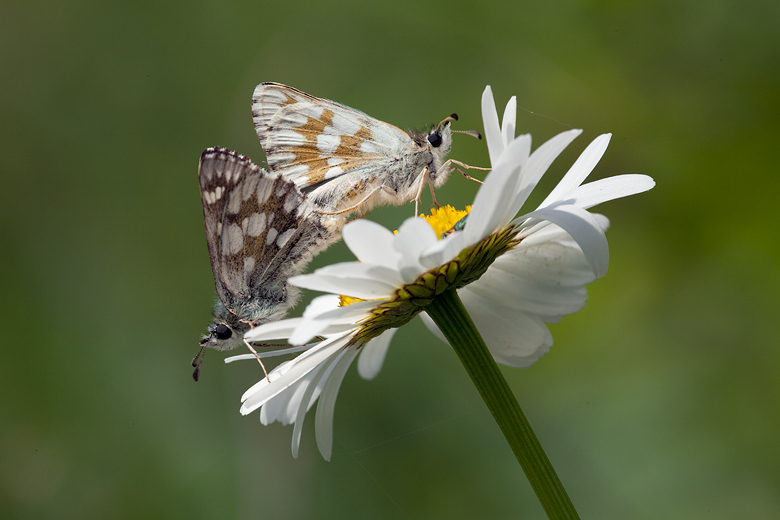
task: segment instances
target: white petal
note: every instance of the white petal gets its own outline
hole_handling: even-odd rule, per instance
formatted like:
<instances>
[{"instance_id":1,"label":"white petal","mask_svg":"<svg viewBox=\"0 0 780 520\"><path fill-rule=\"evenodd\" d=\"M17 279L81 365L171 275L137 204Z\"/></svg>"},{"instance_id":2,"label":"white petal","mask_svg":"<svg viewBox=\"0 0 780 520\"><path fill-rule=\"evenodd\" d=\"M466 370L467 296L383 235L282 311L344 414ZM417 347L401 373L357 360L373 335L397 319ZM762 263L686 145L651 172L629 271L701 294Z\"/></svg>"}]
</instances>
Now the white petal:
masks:
<instances>
[{"instance_id":1,"label":"white petal","mask_svg":"<svg viewBox=\"0 0 780 520\"><path fill-rule=\"evenodd\" d=\"M357 280L363 280L374 283L381 283L386 285L389 291L393 291L399 284L403 283L397 269L379 265L365 264L361 262L344 262L323 267L310 274L294 276L289 279L292 284L305 289L314 289L320 278L330 280L345 280L351 283ZM344 294L337 291L331 291L337 294Z\"/></svg>"},{"instance_id":2,"label":"white petal","mask_svg":"<svg viewBox=\"0 0 780 520\"><path fill-rule=\"evenodd\" d=\"M311 341L318 336L322 336L328 338L332 336L338 336L355 330L355 325L351 323L325 322L318 321L312 324L307 324L306 328L297 329L288 339L289 343L295 345L304 345Z\"/></svg>"},{"instance_id":3,"label":"white petal","mask_svg":"<svg viewBox=\"0 0 780 520\"><path fill-rule=\"evenodd\" d=\"M502 120L502 128L501 128L503 144L506 146L515 138L516 118L516 96L512 96L506 106L505 109Z\"/></svg>"},{"instance_id":4,"label":"white petal","mask_svg":"<svg viewBox=\"0 0 780 520\"><path fill-rule=\"evenodd\" d=\"M329 294L316 297L309 303L303 313L303 318L309 318L340 308L340 300L339 296L333 294Z\"/></svg>"},{"instance_id":5,"label":"white petal","mask_svg":"<svg viewBox=\"0 0 780 520\"><path fill-rule=\"evenodd\" d=\"M575 240L583 252L595 275L599 278L605 275L607 271L609 257L607 240L603 229L599 224L599 220L585 210L575 206L567 205L554 205L531 212L526 216L545 219L561 227Z\"/></svg>"},{"instance_id":6,"label":"white petal","mask_svg":"<svg viewBox=\"0 0 780 520\"><path fill-rule=\"evenodd\" d=\"M322 363L326 362L331 356L337 355L340 350L347 342L347 337L342 337L332 340L327 340L295 359L289 370L272 383L268 384L265 378L245 392L241 399L243 403L240 410L243 416L249 414L308 374Z\"/></svg>"},{"instance_id":7,"label":"white petal","mask_svg":"<svg viewBox=\"0 0 780 520\"><path fill-rule=\"evenodd\" d=\"M399 254L393 247L394 234L386 228L376 223L363 219L358 219L345 225L342 232L343 239L349 248L360 262L388 267L395 269L400 258Z\"/></svg>"},{"instance_id":8,"label":"white petal","mask_svg":"<svg viewBox=\"0 0 780 520\"><path fill-rule=\"evenodd\" d=\"M304 400L307 390L311 387L314 391L314 400L319 395L316 384L312 385L313 379L320 374L320 370L314 370L271 400L267 401L260 409L260 420L262 424L267 425L277 421L284 425L295 423L300 411L303 410L304 412L310 408L313 400L308 399Z\"/></svg>"},{"instance_id":9,"label":"white petal","mask_svg":"<svg viewBox=\"0 0 780 520\"><path fill-rule=\"evenodd\" d=\"M300 346L278 349L270 351L259 351L256 356L254 353L231 356L224 359L225 364L241 360L254 360L258 358L267 358L297 353L305 351L312 347L314 345L300 345Z\"/></svg>"},{"instance_id":10,"label":"white petal","mask_svg":"<svg viewBox=\"0 0 780 520\"><path fill-rule=\"evenodd\" d=\"M274 398L265 403L260 410L260 420L262 424L267 425L277 421L283 424L290 424L294 419L301 391L301 382L308 378L305 377L298 382L279 394ZM293 361L287 361L282 363L269 373L269 380L275 381L292 366ZM260 381L268 384L267 380Z\"/></svg>"},{"instance_id":11,"label":"white petal","mask_svg":"<svg viewBox=\"0 0 780 520\"><path fill-rule=\"evenodd\" d=\"M483 126L491 164L496 164L499 156L504 148L500 127L491 87L488 85L483 92L481 103L482 107Z\"/></svg>"},{"instance_id":12,"label":"white petal","mask_svg":"<svg viewBox=\"0 0 780 520\"><path fill-rule=\"evenodd\" d=\"M560 321L561 317L579 311L584 307L587 297L587 293L583 286L563 286L541 283L537 281L496 269L492 266L480 279L464 288L460 291L468 291L482 298L488 304L500 306L517 311L538 316L547 323Z\"/></svg>"},{"instance_id":13,"label":"white petal","mask_svg":"<svg viewBox=\"0 0 780 520\"><path fill-rule=\"evenodd\" d=\"M564 231L558 226L551 224L540 232L524 239L520 244L497 259L490 267L488 272L493 269L510 273L515 276L519 276L535 282L566 287L583 286L594 281L595 277L579 245ZM539 240L537 235L543 234L544 238Z\"/></svg>"},{"instance_id":14,"label":"white petal","mask_svg":"<svg viewBox=\"0 0 780 520\"><path fill-rule=\"evenodd\" d=\"M349 305L338 306L339 297L334 295L328 295L316 298L308 305L303 314L304 322L310 320L315 320L332 321L342 323L351 323L365 316L366 310L370 309L376 304L374 300L364 301L359 301ZM320 304L317 300L322 299L337 300L337 306L328 306Z\"/></svg>"},{"instance_id":15,"label":"white petal","mask_svg":"<svg viewBox=\"0 0 780 520\"><path fill-rule=\"evenodd\" d=\"M463 232L464 246L469 246L474 244L511 220L516 212L509 209L515 196L523 165L528 158L528 152L530 148L530 136L524 135L514 140L501 155L499 162L486 177L475 198L473 206Z\"/></svg>"},{"instance_id":16,"label":"white petal","mask_svg":"<svg viewBox=\"0 0 780 520\"><path fill-rule=\"evenodd\" d=\"M367 265L355 262L348 264L339 264L318 270L314 273L306 275L296 276L289 279L290 283L299 287L364 299L371 299L384 298L392 294L401 282L389 283L394 278L398 278L398 275L383 267ZM347 275L349 267L353 269L352 276Z\"/></svg>"},{"instance_id":17,"label":"white petal","mask_svg":"<svg viewBox=\"0 0 780 520\"><path fill-rule=\"evenodd\" d=\"M575 162L564 177L540 205L539 207L544 207L557 200L567 198L566 195L572 190L578 187L587 177L592 171L603 156L608 146L612 134L603 134L592 141Z\"/></svg>"},{"instance_id":18,"label":"white petal","mask_svg":"<svg viewBox=\"0 0 780 520\"><path fill-rule=\"evenodd\" d=\"M393 336L398 329L392 327L381 334L381 335L371 340L360 349L360 354L357 367L359 375L366 380L371 380L376 377L381 369Z\"/></svg>"},{"instance_id":19,"label":"white petal","mask_svg":"<svg viewBox=\"0 0 780 520\"><path fill-rule=\"evenodd\" d=\"M552 163L558 156L571 142L575 138L583 131L576 129L561 133L544 143L535 151L531 155L522 171L517 187L514 198L508 208L510 215L510 219L519 211L544 174Z\"/></svg>"},{"instance_id":20,"label":"white petal","mask_svg":"<svg viewBox=\"0 0 780 520\"><path fill-rule=\"evenodd\" d=\"M330 460L332 453L333 427L333 416L335 408L335 404L339 389L347 370L357 354L357 349L351 348L343 352L342 357L336 362L332 372L328 378L319 400L315 417L315 425L317 444L321 454L325 460Z\"/></svg>"},{"instance_id":21,"label":"white petal","mask_svg":"<svg viewBox=\"0 0 780 520\"><path fill-rule=\"evenodd\" d=\"M414 217L406 220L401 226L395 238L394 245L395 249L401 254L401 259L399 265L399 271L404 283L411 283L421 274L427 270L419 261L420 254L423 250L437 242L437 238L434 230L426 220L418 217Z\"/></svg>"},{"instance_id":22,"label":"white petal","mask_svg":"<svg viewBox=\"0 0 780 520\"><path fill-rule=\"evenodd\" d=\"M523 134L509 142L502 153L499 157L497 163L491 165L497 167L503 164L518 164L525 166L531 155L531 150L532 138L530 134ZM510 146L516 142L512 150L510 150Z\"/></svg>"},{"instance_id":23,"label":"white petal","mask_svg":"<svg viewBox=\"0 0 780 520\"><path fill-rule=\"evenodd\" d=\"M552 240L560 240L559 234L562 233L568 237L568 240L573 240L568 234L557 226L546 220L540 221L534 218L528 219L523 215L510 224L520 226L517 238L523 240L523 244L527 245L543 243ZM604 215L596 213L590 213L596 219L602 230L607 231L610 225L609 219Z\"/></svg>"},{"instance_id":24,"label":"white petal","mask_svg":"<svg viewBox=\"0 0 780 520\"><path fill-rule=\"evenodd\" d=\"M443 342L449 344L446 338L438 327L435 323L426 312L422 311L419 315L423 322L430 331L438 338Z\"/></svg>"},{"instance_id":25,"label":"white petal","mask_svg":"<svg viewBox=\"0 0 780 520\"><path fill-rule=\"evenodd\" d=\"M355 328L356 322L364 318L369 310L375 307L380 301L361 301L319 314L304 317L304 319L289 337L289 342L294 345L302 345L319 335L333 334L350 330Z\"/></svg>"},{"instance_id":26,"label":"white petal","mask_svg":"<svg viewBox=\"0 0 780 520\"><path fill-rule=\"evenodd\" d=\"M256 383L243 395L247 395L251 392L255 392L269 385L274 381L277 380L293 366L293 360L289 360L281 363L270 372L268 373L268 377L262 379L257 383ZM261 412L261 421L263 420L262 415L262 409ZM280 395L284 393L281 391ZM272 418L271 421L276 419Z\"/></svg>"},{"instance_id":27,"label":"white petal","mask_svg":"<svg viewBox=\"0 0 780 520\"><path fill-rule=\"evenodd\" d=\"M334 366L338 359L343 353L333 358L326 364L321 365L319 368L311 373L305 389L300 398L300 402L295 415L295 423L292 436L291 447L293 457L297 458L299 452L300 442L305 416L310 407L320 395Z\"/></svg>"},{"instance_id":28,"label":"white petal","mask_svg":"<svg viewBox=\"0 0 780 520\"><path fill-rule=\"evenodd\" d=\"M243 337L248 341L255 342L275 339L288 338L297 326L302 322L302 318L291 318L289 319L281 320L264 324L254 328L247 332Z\"/></svg>"},{"instance_id":29,"label":"white petal","mask_svg":"<svg viewBox=\"0 0 780 520\"><path fill-rule=\"evenodd\" d=\"M301 275L304 280L308 277L325 276L332 278L340 278L344 279L359 278L384 282L390 286L394 287L403 282L402 281L396 266L390 267L360 262L347 262L330 265L316 270L313 274ZM293 277L289 280L298 280L299 277Z\"/></svg>"},{"instance_id":30,"label":"white petal","mask_svg":"<svg viewBox=\"0 0 780 520\"><path fill-rule=\"evenodd\" d=\"M583 208L589 208L601 203L611 200L628 196L646 191L655 186L654 180L649 176L638 174L624 174L599 180L580 186L567 195L567 202Z\"/></svg>"},{"instance_id":31,"label":"white petal","mask_svg":"<svg viewBox=\"0 0 780 520\"><path fill-rule=\"evenodd\" d=\"M462 232L457 232L452 235L446 237L425 249L420 255L420 263L427 269L431 269L435 267L440 266L450 260L461 251L465 248L464 236Z\"/></svg>"},{"instance_id":32,"label":"white petal","mask_svg":"<svg viewBox=\"0 0 780 520\"><path fill-rule=\"evenodd\" d=\"M538 317L502 307L494 302L487 301L467 291L459 291L462 300L494 358L499 363L515 367L527 367L542 355L547 352L552 344L552 337L548 329Z\"/></svg>"}]
</instances>

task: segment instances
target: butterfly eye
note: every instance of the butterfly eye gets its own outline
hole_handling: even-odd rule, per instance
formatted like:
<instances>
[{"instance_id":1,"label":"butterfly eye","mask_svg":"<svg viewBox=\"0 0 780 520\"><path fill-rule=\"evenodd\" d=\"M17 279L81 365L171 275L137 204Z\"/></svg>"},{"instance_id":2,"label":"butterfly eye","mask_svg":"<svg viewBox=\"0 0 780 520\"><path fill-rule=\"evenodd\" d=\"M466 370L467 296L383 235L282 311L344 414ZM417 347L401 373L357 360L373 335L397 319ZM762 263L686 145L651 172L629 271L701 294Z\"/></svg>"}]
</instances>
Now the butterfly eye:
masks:
<instances>
[{"instance_id":1,"label":"butterfly eye","mask_svg":"<svg viewBox=\"0 0 780 520\"><path fill-rule=\"evenodd\" d=\"M442 140L441 135L437 132L433 132L429 134L428 133L427 139L431 145L435 148L437 148L442 144Z\"/></svg>"},{"instance_id":2,"label":"butterfly eye","mask_svg":"<svg viewBox=\"0 0 780 520\"><path fill-rule=\"evenodd\" d=\"M223 340L229 339L232 335L232 330L227 326L223 324L218 324L214 331L215 334L218 339Z\"/></svg>"}]
</instances>

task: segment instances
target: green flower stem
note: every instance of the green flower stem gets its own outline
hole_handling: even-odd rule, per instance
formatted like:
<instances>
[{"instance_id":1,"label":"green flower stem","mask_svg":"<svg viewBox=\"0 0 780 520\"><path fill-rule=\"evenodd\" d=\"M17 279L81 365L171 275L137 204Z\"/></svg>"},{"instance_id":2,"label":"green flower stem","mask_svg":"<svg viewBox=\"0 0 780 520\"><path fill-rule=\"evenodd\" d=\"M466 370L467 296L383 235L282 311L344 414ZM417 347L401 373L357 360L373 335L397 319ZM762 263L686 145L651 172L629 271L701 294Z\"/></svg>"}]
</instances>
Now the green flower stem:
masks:
<instances>
[{"instance_id":1,"label":"green flower stem","mask_svg":"<svg viewBox=\"0 0 780 520\"><path fill-rule=\"evenodd\" d=\"M549 518L554 519L580 519L576 511L505 379L454 289L450 289L435 297L425 310L437 325L453 347L503 433Z\"/></svg>"}]
</instances>

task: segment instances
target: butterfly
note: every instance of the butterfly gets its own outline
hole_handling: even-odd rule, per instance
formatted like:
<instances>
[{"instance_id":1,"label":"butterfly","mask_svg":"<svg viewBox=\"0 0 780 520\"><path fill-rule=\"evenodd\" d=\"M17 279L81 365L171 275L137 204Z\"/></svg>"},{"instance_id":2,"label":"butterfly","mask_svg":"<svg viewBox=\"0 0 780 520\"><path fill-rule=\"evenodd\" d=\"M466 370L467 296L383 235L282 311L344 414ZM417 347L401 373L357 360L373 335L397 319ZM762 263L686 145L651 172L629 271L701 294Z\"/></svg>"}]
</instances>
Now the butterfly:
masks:
<instances>
[{"instance_id":1,"label":"butterfly","mask_svg":"<svg viewBox=\"0 0 780 520\"><path fill-rule=\"evenodd\" d=\"M415 216L424 186L429 183L435 204L434 189L443 185L456 165L466 168L473 168L458 161L444 160L452 146L451 121L457 121L457 115L453 114L425 132L406 132L395 126L373 118L360 111L329 100L317 98L291 87L276 83L262 83L255 88L252 104L253 121L270 170L295 183L322 214L343 215L356 210L363 214L376 205L389 204L399 205L415 199ZM479 132L460 131L480 138Z\"/></svg>"},{"instance_id":2,"label":"butterfly","mask_svg":"<svg viewBox=\"0 0 780 520\"><path fill-rule=\"evenodd\" d=\"M294 183L277 174L267 172L245 157L227 149L216 147L205 150L200 157L199 178L207 244L217 292L213 320L200 342L201 350L193 360L193 378L197 381L205 349L229 350L243 344L243 334L255 326L282 318L288 309L297 302L299 290L287 282L288 278L300 273L313 256L339 238L342 220L319 213Z\"/></svg>"}]
</instances>

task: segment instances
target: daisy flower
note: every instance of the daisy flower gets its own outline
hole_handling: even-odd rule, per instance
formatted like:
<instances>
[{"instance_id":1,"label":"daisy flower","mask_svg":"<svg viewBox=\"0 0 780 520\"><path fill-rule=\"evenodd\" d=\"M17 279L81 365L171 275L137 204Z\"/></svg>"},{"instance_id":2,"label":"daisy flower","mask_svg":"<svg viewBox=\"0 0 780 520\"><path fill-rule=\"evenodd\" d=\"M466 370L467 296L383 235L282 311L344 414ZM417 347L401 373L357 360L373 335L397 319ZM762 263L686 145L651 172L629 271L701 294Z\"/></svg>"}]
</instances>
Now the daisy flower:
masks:
<instances>
[{"instance_id":1,"label":"daisy flower","mask_svg":"<svg viewBox=\"0 0 780 520\"><path fill-rule=\"evenodd\" d=\"M442 230L455 223L437 214L439 233L426 220L416 217L405 221L396 234L375 223L361 219L347 224L343 230L343 239L358 261L336 264L289 280L295 286L332 293L314 299L301 317L265 324L247 333L246 339L254 342L287 337L292 345L303 345L318 336L326 339L307 348L300 356L282 363L243 395L241 413L248 414L260 408L261 422L294 423L293 454L297 455L304 415L319 398L315 421L318 448L326 459L331 457L333 412L337 393L347 368L359 354L358 371L367 380L379 373L394 331L418 314L440 338L447 340L424 310L444 295L457 293L495 361L514 367L528 366L550 349L553 340L546 325L582 308L587 297L584 286L607 273L606 217L586 211L599 203L649 190L655 183L646 175L622 175L582 184L604 154L611 135L605 134L595 139L578 158L560 182L536 209L517 217L519 211L552 162L582 131L572 130L559 134L531 153L531 136L514 137L515 99L509 101L500 126L489 86L482 98L484 127L492 168L479 190L462 229L439 239Z\"/></svg>"}]
</instances>

